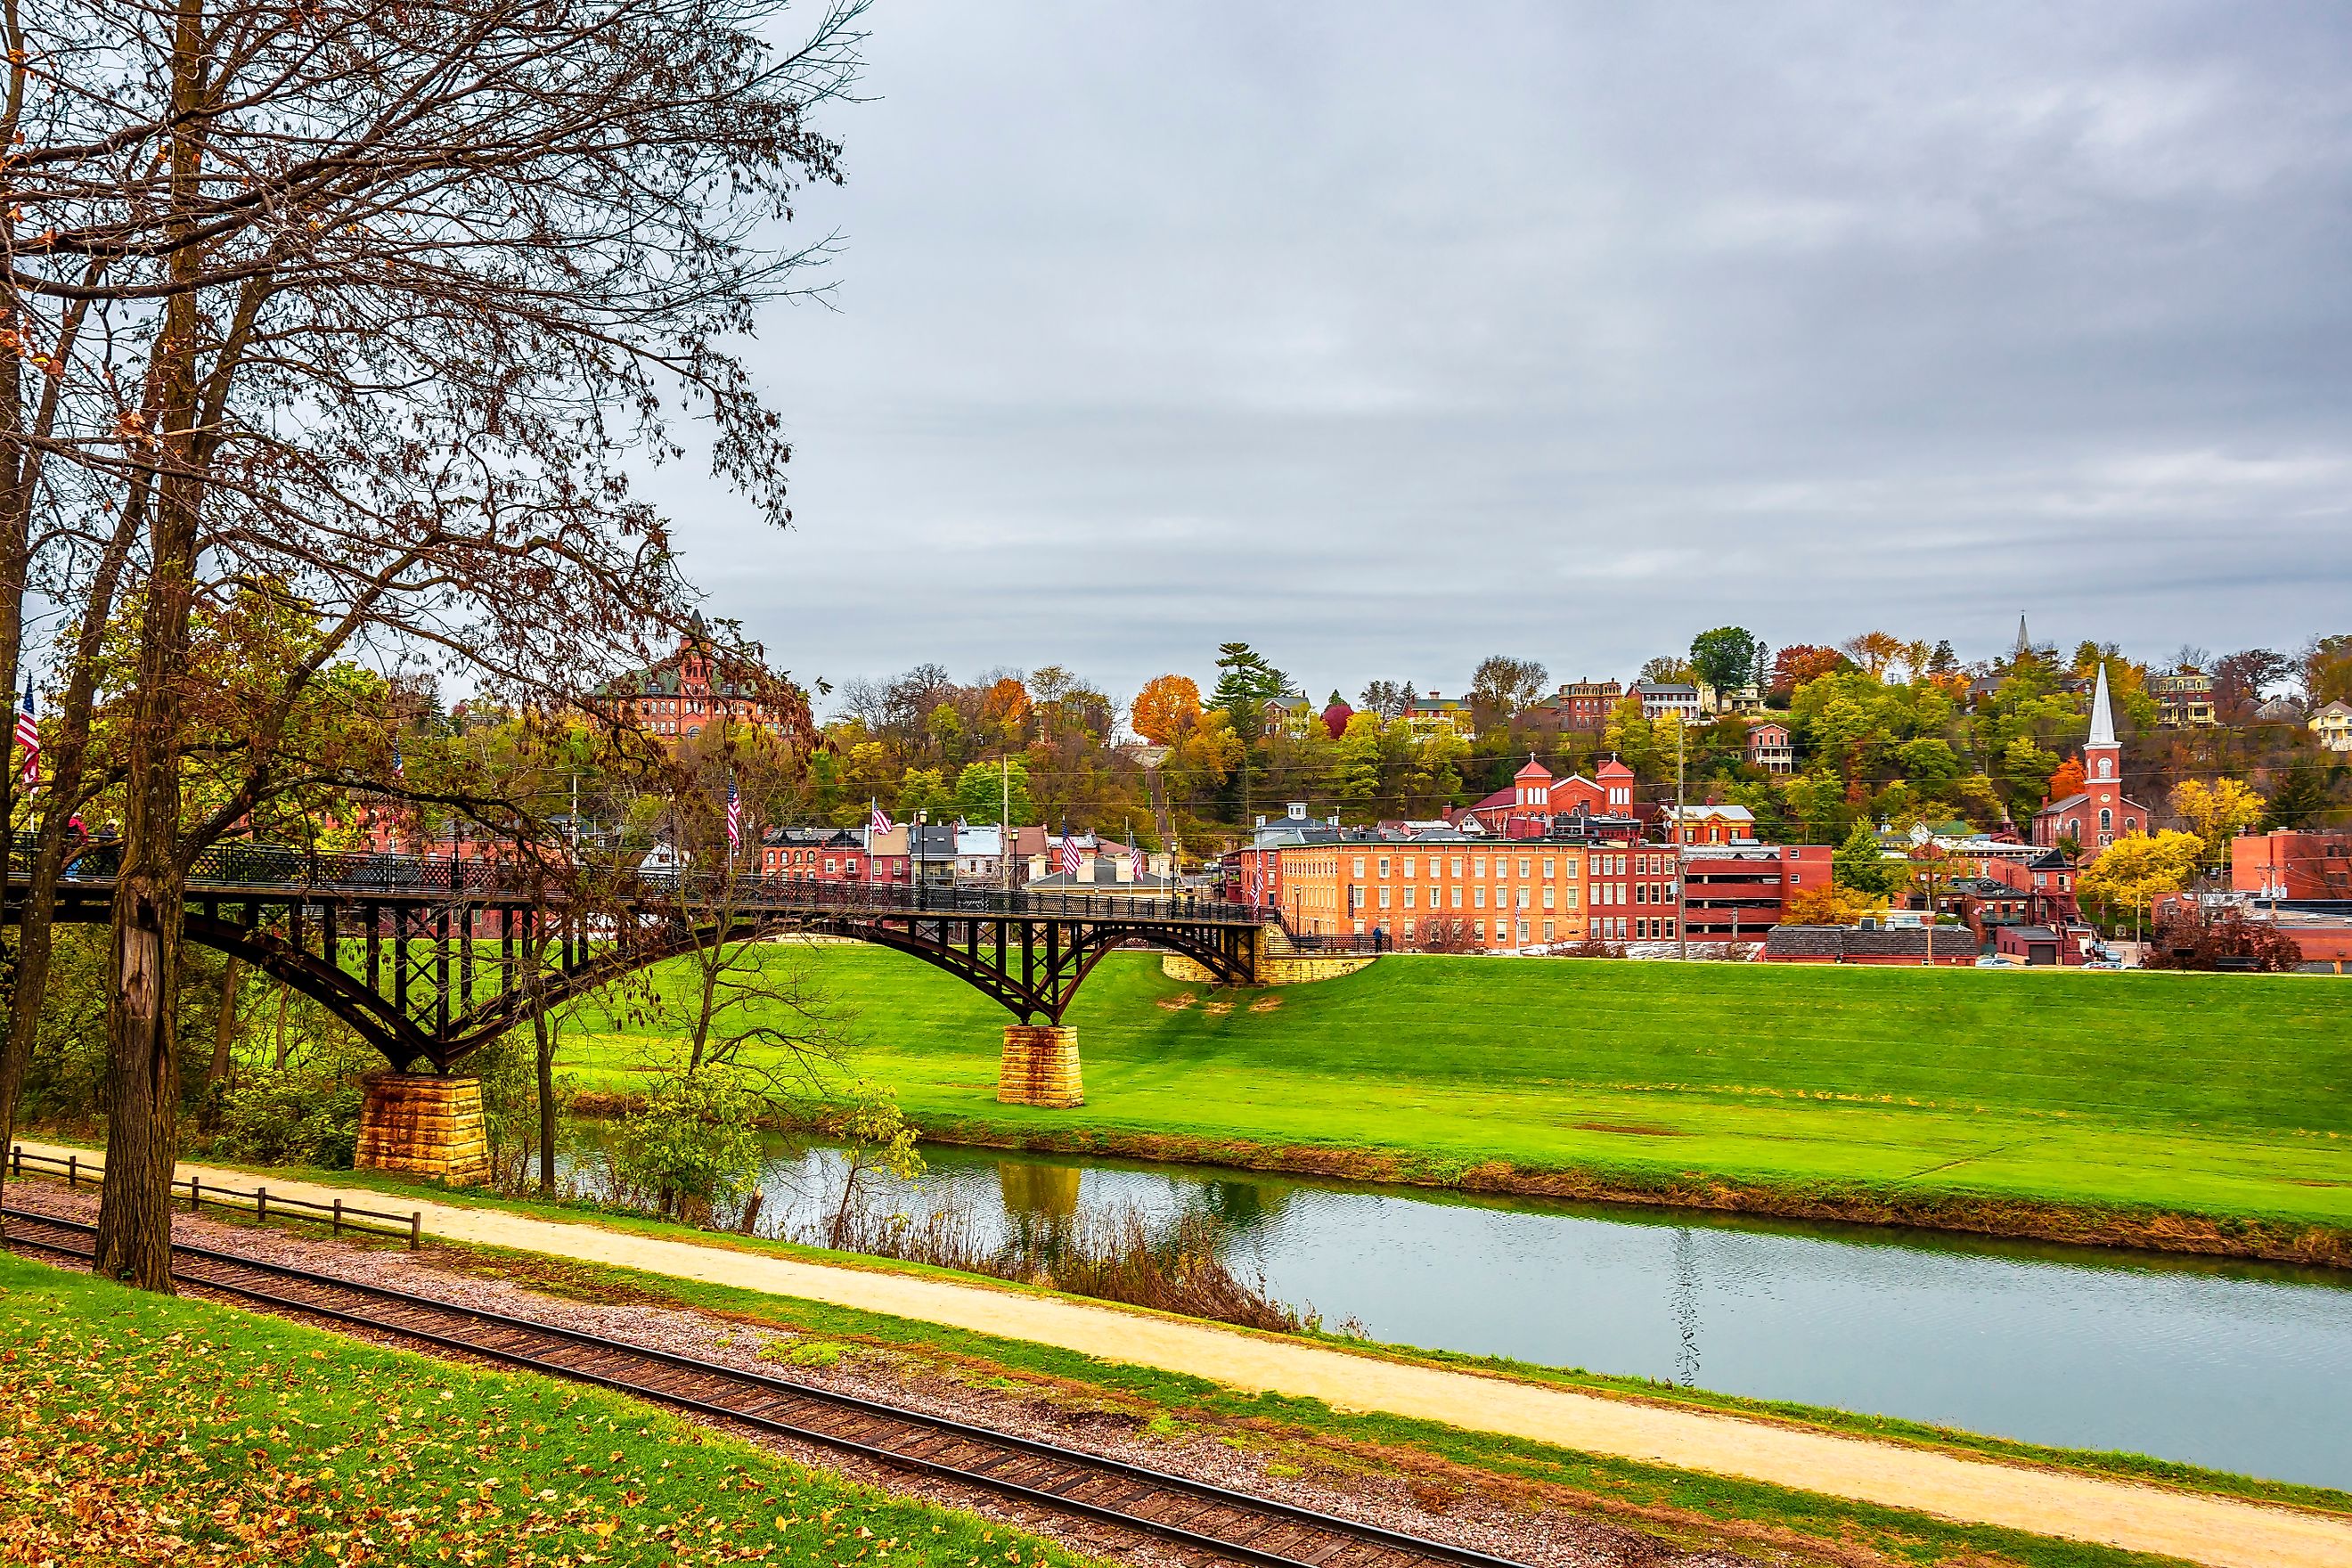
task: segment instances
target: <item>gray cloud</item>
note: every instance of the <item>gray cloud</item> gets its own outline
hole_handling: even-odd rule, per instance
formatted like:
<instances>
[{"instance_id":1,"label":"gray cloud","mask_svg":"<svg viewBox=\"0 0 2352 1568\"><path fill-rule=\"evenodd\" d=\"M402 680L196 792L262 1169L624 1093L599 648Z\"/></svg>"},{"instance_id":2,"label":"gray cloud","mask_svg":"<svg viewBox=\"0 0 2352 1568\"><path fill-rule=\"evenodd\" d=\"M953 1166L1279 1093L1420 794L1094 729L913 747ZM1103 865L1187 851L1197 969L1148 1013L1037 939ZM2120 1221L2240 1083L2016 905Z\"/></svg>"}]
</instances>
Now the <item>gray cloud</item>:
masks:
<instances>
[{"instance_id":1,"label":"gray cloud","mask_svg":"<svg viewBox=\"0 0 2352 1568\"><path fill-rule=\"evenodd\" d=\"M778 307L753 356L797 440L794 532L765 534L723 493L675 468L652 477L701 584L803 675L1066 662L1121 690L1164 668L1204 669L1219 639L1248 637L1318 691L1380 675L1454 690L1486 652L1540 657L1560 676L1614 673L1728 620L1778 643L1840 637L1873 624L1990 652L2027 609L2046 636L2113 637L2147 655L2189 639L2221 648L2347 628L2352 472L2352 16L2325 7L2052 6L977 6L888 0L875 12L867 102L835 112L850 183L803 203L802 225L843 231L833 305Z\"/></svg>"}]
</instances>

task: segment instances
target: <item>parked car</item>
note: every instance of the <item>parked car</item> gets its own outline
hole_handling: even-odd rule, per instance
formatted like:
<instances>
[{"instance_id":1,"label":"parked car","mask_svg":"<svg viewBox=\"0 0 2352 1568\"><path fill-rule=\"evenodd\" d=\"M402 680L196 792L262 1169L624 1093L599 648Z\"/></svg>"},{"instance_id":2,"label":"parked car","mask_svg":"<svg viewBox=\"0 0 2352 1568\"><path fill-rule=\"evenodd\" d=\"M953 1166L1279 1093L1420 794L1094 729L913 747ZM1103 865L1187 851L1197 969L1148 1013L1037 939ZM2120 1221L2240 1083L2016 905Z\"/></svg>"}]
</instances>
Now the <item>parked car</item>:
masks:
<instances>
[{"instance_id":1,"label":"parked car","mask_svg":"<svg viewBox=\"0 0 2352 1568\"><path fill-rule=\"evenodd\" d=\"M1974 961L1974 966L1979 968L2004 968L2021 967L2005 954L1992 953L1980 956Z\"/></svg>"},{"instance_id":2,"label":"parked car","mask_svg":"<svg viewBox=\"0 0 2352 1568\"><path fill-rule=\"evenodd\" d=\"M2087 970L2113 971L2121 972L2126 966L2118 961L2108 959L2090 959L2079 967Z\"/></svg>"}]
</instances>

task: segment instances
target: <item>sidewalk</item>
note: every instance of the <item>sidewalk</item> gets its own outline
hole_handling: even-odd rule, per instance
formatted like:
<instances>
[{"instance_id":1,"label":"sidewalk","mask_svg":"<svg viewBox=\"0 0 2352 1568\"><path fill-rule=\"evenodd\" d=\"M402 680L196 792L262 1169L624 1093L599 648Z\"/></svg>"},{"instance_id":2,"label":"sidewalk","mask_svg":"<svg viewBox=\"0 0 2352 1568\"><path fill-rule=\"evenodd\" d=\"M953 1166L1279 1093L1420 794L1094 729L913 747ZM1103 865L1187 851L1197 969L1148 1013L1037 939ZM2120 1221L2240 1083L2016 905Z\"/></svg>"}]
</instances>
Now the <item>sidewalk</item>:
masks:
<instances>
[{"instance_id":1,"label":"sidewalk","mask_svg":"<svg viewBox=\"0 0 2352 1568\"><path fill-rule=\"evenodd\" d=\"M2342 1568L2352 1563L2352 1520L1972 1458L1436 1367L1404 1365L1315 1344L1261 1337L1210 1325L954 1282L816 1264L499 1212L398 1199L360 1189L269 1180L272 1195L422 1210L424 1229L436 1237L627 1268L923 1321L1213 1380L1242 1390L1317 1398L1340 1409L1374 1410L1607 1455L2211 1564L2218 1568ZM255 1184L249 1173L183 1163L179 1173L232 1187ZM26 1152L96 1155L25 1142Z\"/></svg>"}]
</instances>

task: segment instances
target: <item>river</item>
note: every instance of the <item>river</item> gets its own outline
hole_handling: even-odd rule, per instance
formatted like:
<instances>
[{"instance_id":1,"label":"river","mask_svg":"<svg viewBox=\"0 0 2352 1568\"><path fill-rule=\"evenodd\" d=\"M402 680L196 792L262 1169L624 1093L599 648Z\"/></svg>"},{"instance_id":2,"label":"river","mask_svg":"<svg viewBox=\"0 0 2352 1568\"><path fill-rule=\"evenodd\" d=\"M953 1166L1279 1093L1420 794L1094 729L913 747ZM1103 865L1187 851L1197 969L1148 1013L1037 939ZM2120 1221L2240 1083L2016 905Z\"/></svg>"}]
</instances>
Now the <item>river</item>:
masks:
<instances>
[{"instance_id":1,"label":"river","mask_svg":"<svg viewBox=\"0 0 2352 1568\"><path fill-rule=\"evenodd\" d=\"M1202 1209L1223 1221L1227 1263L1332 1322L1353 1317L1379 1341L1671 1381L1732 1394L1876 1413L2051 1445L2139 1453L2271 1478L2352 1489L2352 1281L2330 1271L1955 1237L1946 1235L1470 1195L1190 1166L1020 1154L927 1144L928 1174L882 1196L901 1212L958 1207L996 1236L1011 1222L1128 1204L1158 1219ZM792 1230L838 1188L839 1151L782 1139L771 1150L761 1228Z\"/></svg>"}]
</instances>

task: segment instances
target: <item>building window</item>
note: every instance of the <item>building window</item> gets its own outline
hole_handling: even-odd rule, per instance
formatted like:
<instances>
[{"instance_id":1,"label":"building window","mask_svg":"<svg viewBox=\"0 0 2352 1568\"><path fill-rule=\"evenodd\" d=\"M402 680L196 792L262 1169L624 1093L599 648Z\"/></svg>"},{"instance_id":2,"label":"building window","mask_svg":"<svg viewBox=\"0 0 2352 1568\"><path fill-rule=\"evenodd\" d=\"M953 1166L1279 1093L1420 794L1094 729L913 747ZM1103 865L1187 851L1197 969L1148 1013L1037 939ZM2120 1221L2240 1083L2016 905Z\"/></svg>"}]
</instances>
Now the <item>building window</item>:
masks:
<instances>
[{"instance_id":1,"label":"building window","mask_svg":"<svg viewBox=\"0 0 2352 1568\"><path fill-rule=\"evenodd\" d=\"M1526 857L1520 857L1517 863L1517 875L1523 879L1528 877L1531 873L1532 858Z\"/></svg>"},{"instance_id":2,"label":"building window","mask_svg":"<svg viewBox=\"0 0 2352 1568\"><path fill-rule=\"evenodd\" d=\"M1553 879L1557 877L1556 861L1553 858L1547 857L1544 860L1542 876L1548 880Z\"/></svg>"},{"instance_id":3,"label":"building window","mask_svg":"<svg viewBox=\"0 0 2352 1568\"><path fill-rule=\"evenodd\" d=\"M1555 941L1555 922L1551 921L1544 921L1542 924L1542 939L1547 944Z\"/></svg>"},{"instance_id":4,"label":"building window","mask_svg":"<svg viewBox=\"0 0 2352 1568\"><path fill-rule=\"evenodd\" d=\"M1487 939L1486 922L1482 918L1475 922L1476 940L1483 944Z\"/></svg>"},{"instance_id":5,"label":"building window","mask_svg":"<svg viewBox=\"0 0 2352 1568\"><path fill-rule=\"evenodd\" d=\"M1388 879L1391 875L1391 861L1386 858L1381 858L1379 862L1379 869L1378 874L1381 879Z\"/></svg>"},{"instance_id":6,"label":"building window","mask_svg":"<svg viewBox=\"0 0 2352 1568\"><path fill-rule=\"evenodd\" d=\"M1378 890L1379 896L1378 901L1380 909L1386 910L1391 907L1391 889L1382 885Z\"/></svg>"},{"instance_id":7,"label":"building window","mask_svg":"<svg viewBox=\"0 0 2352 1568\"><path fill-rule=\"evenodd\" d=\"M1473 875L1483 879L1486 875L1486 857L1479 856L1473 858Z\"/></svg>"},{"instance_id":8,"label":"building window","mask_svg":"<svg viewBox=\"0 0 2352 1568\"><path fill-rule=\"evenodd\" d=\"M1458 884L1450 889L1450 907L1457 910L1463 907L1463 889Z\"/></svg>"},{"instance_id":9,"label":"building window","mask_svg":"<svg viewBox=\"0 0 2352 1568\"><path fill-rule=\"evenodd\" d=\"M1486 887L1482 884L1473 889L1474 904L1475 908L1485 909L1486 902Z\"/></svg>"},{"instance_id":10,"label":"building window","mask_svg":"<svg viewBox=\"0 0 2352 1568\"><path fill-rule=\"evenodd\" d=\"M1462 857L1456 856L1452 858L1450 865L1450 874L1455 878L1460 878L1464 873L1464 860Z\"/></svg>"},{"instance_id":11,"label":"building window","mask_svg":"<svg viewBox=\"0 0 2352 1568\"><path fill-rule=\"evenodd\" d=\"M1670 918L1664 921L1664 934L1667 939L1671 940L1675 937L1675 921Z\"/></svg>"},{"instance_id":12,"label":"building window","mask_svg":"<svg viewBox=\"0 0 2352 1568\"><path fill-rule=\"evenodd\" d=\"M1548 883L1542 889L1542 906L1547 911L1556 908L1556 889Z\"/></svg>"},{"instance_id":13,"label":"building window","mask_svg":"<svg viewBox=\"0 0 2352 1568\"><path fill-rule=\"evenodd\" d=\"M1408 884L1403 890L1402 907L1408 910L1413 909L1415 905L1415 889Z\"/></svg>"},{"instance_id":14,"label":"building window","mask_svg":"<svg viewBox=\"0 0 2352 1568\"><path fill-rule=\"evenodd\" d=\"M1571 886L1562 889L1562 908L1574 910L1579 905L1579 891L1577 888Z\"/></svg>"},{"instance_id":15,"label":"building window","mask_svg":"<svg viewBox=\"0 0 2352 1568\"><path fill-rule=\"evenodd\" d=\"M1527 921L1521 920L1517 922L1516 927L1517 939L1522 945L1528 941L1529 933L1529 926Z\"/></svg>"},{"instance_id":16,"label":"building window","mask_svg":"<svg viewBox=\"0 0 2352 1568\"><path fill-rule=\"evenodd\" d=\"M1361 857L1356 857L1353 862L1353 875L1358 878L1362 878L1366 873L1366 859Z\"/></svg>"},{"instance_id":17,"label":"building window","mask_svg":"<svg viewBox=\"0 0 2352 1568\"><path fill-rule=\"evenodd\" d=\"M1525 885L1517 889L1517 898L1516 902L1518 909L1525 910L1529 907L1529 890Z\"/></svg>"}]
</instances>

